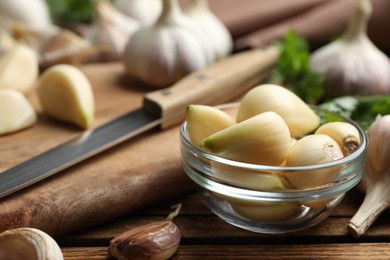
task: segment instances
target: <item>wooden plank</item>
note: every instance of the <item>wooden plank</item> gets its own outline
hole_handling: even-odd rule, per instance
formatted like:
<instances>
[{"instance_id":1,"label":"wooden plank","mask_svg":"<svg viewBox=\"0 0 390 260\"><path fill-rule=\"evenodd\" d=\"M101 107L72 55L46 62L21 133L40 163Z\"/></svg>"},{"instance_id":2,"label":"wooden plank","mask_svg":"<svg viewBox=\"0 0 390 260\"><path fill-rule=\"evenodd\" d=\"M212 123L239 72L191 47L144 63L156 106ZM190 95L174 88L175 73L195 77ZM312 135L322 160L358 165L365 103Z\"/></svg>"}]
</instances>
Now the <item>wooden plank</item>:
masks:
<instances>
[{"instance_id":1,"label":"wooden plank","mask_svg":"<svg viewBox=\"0 0 390 260\"><path fill-rule=\"evenodd\" d=\"M261 245L263 244L254 245L182 245L171 259L173 260L210 259L273 259L320 259L324 258L331 259L389 259L390 251L390 243L363 243L349 244L344 243L342 244L321 244L299 245ZM63 247L64 260L71 259L109 259L108 247L91 247L87 248L73 247Z\"/></svg>"}]
</instances>

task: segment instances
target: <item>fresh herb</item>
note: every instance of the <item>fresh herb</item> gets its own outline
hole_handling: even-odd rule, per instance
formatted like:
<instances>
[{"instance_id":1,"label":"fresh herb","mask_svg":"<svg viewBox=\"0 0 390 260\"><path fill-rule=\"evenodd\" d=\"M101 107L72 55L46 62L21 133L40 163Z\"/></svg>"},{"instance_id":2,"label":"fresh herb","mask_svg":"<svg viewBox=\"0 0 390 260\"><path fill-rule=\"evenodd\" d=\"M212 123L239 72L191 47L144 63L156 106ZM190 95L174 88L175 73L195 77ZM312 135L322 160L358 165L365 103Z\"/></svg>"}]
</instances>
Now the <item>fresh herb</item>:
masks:
<instances>
[{"instance_id":1,"label":"fresh herb","mask_svg":"<svg viewBox=\"0 0 390 260\"><path fill-rule=\"evenodd\" d=\"M324 94L323 83L323 77L319 74L311 70L310 63L310 47L306 39L300 36L293 31L288 31L282 40L276 43L280 50L280 58L269 80L270 82L274 82L285 86L298 95L301 99L310 104L316 104L321 100Z\"/></svg>"},{"instance_id":2,"label":"fresh herb","mask_svg":"<svg viewBox=\"0 0 390 260\"><path fill-rule=\"evenodd\" d=\"M63 1L55 0L46 0L47 4L48 4L49 8L53 21L57 24L65 26L70 26L75 24L86 23L90 23L93 21L93 17L94 7L97 0L61 0Z\"/></svg>"},{"instance_id":3,"label":"fresh herb","mask_svg":"<svg viewBox=\"0 0 390 260\"><path fill-rule=\"evenodd\" d=\"M363 129L367 130L372 123L378 115L383 115L390 114L390 96L355 96L357 97L349 96L335 98L324 103L318 106L329 111L337 113L345 117L350 118L359 124Z\"/></svg>"}]
</instances>

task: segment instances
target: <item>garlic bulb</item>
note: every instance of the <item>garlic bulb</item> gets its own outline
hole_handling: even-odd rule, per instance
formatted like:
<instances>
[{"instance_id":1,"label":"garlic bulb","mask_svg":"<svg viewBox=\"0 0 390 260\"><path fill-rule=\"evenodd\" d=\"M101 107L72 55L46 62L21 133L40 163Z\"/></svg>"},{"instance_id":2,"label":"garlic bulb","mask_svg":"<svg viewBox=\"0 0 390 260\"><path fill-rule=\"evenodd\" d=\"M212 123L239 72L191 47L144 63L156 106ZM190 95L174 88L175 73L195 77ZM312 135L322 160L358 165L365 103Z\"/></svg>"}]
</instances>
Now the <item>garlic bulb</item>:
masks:
<instances>
[{"instance_id":1,"label":"garlic bulb","mask_svg":"<svg viewBox=\"0 0 390 260\"><path fill-rule=\"evenodd\" d=\"M337 142L327 135L319 134L315 134L306 136L298 140L291 148L287 155L285 166L302 166L313 165L335 161L344 157L343 153ZM292 171L286 172L286 177L293 186L297 188L309 188L318 186L328 182L337 176L338 172L333 166L316 170L306 171Z\"/></svg>"},{"instance_id":2,"label":"garlic bulb","mask_svg":"<svg viewBox=\"0 0 390 260\"><path fill-rule=\"evenodd\" d=\"M390 93L390 59L383 53L371 42L366 33L367 28L367 24L372 12L372 6L370 0L360 0L352 17L348 27L341 39L324 46L311 54L311 66L313 70L325 76L325 94L331 96L354 95L352 94L366 95L383 94Z\"/></svg>"},{"instance_id":3,"label":"garlic bulb","mask_svg":"<svg viewBox=\"0 0 390 260\"><path fill-rule=\"evenodd\" d=\"M104 60L115 59L119 57L122 53L131 35L139 29L141 25L139 21L123 14L118 10L108 1L104 0L99 0L95 6L95 11L94 24L90 27L85 36L91 42L100 47L102 54ZM128 1L126 2L132 3L132 1Z\"/></svg>"},{"instance_id":4,"label":"garlic bulb","mask_svg":"<svg viewBox=\"0 0 390 260\"><path fill-rule=\"evenodd\" d=\"M203 32L212 43L214 48L216 59L220 59L228 55L232 52L233 42L232 37L226 26L222 23L216 15L212 13L209 7L207 0L191 0L184 10L187 15L196 22Z\"/></svg>"},{"instance_id":5,"label":"garlic bulb","mask_svg":"<svg viewBox=\"0 0 390 260\"><path fill-rule=\"evenodd\" d=\"M152 26L141 28L131 36L123 54L123 59L127 72L130 76L138 79L151 87L158 88L166 87L174 83L181 78L191 72L204 67L212 62L211 50L207 42L201 37L198 29L182 12L179 5L178 0L163 0L163 8L162 13L157 22Z\"/></svg>"},{"instance_id":6,"label":"garlic bulb","mask_svg":"<svg viewBox=\"0 0 390 260\"><path fill-rule=\"evenodd\" d=\"M0 3L0 14L2 15L21 22L35 29L44 31L52 29L53 25L50 16L49 9L45 1L46 0L27 0L29 1L21 0L2 0Z\"/></svg>"},{"instance_id":7,"label":"garlic bulb","mask_svg":"<svg viewBox=\"0 0 390 260\"><path fill-rule=\"evenodd\" d=\"M126 15L140 22L142 26L147 26L152 24L156 22L161 13L162 7L162 1L160 0L115 0L113 3L116 8Z\"/></svg>"},{"instance_id":8,"label":"garlic bulb","mask_svg":"<svg viewBox=\"0 0 390 260\"><path fill-rule=\"evenodd\" d=\"M362 186L365 190L365 197L363 202L358 210L349 222L348 229L353 236L358 237L365 233L365 232L383 211L390 206L390 191L389 187L390 183L390 162L389 158L390 154L390 115L386 115L384 116L378 116L369 128L367 133L369 140L369 144L367 152L365 170L362 181Z\"/></svg>"},{"instance_id":9,"label":"garlic bulb","mask_svg":"<svg viewBox=\"0 0 390 260\"><path fill-rule=\"evenodd\" d=\"M202 141L201 146L203 149L221 157L241 162L276 166L281 164L285 159L290 147L291 138L289 129L282 117L273 111L269 111L257 115L233 125L213 134Z\"/></svg>"},{"instance_id":10,"label":"garlic bulb","mask_svg":"<svg viewBox=\"0 0 390 260\"><path fill-rule=\"evenodd\" d=\"M187 126L189 137L191 141L195 146L199 147L200 143L206 138L212 134L230 126L236 123L234 119L229 115L223 111L217 108L209 106L203 105L188 105L186 112L186 118Z\"/></svg>"},{"instance_id":11,"label":"garlic bulb","mask_svg":"<svg viewBox=\"0 0 390 260\"><path fill-rule=\"evenodd\" d=\"M269 84L265 84L256 87L251 90L245 95L241 101L237 117L238 122L242 121L255 115L261 113L268 111L273 111L279 114L286 122L289 128L292 137L296 137L300 135L308 133L318 127L320 121L319 116L315 114L311 108L292 92L285 88L277 85Z\"/></svg>"},{"instance_id":12,"label":"garlic bulb","mask_svg":"<svg viewBox=\"0 0 390 260\"><path fill-rule=\"evenodd\" d=\"M1 259L40 260L60 260L64 259L60 248L56 241L50 236L46 233L38 229L34 228L19 228L15 229L8 230L0 234L0 253Z\"/></svg>"}]
</instances>

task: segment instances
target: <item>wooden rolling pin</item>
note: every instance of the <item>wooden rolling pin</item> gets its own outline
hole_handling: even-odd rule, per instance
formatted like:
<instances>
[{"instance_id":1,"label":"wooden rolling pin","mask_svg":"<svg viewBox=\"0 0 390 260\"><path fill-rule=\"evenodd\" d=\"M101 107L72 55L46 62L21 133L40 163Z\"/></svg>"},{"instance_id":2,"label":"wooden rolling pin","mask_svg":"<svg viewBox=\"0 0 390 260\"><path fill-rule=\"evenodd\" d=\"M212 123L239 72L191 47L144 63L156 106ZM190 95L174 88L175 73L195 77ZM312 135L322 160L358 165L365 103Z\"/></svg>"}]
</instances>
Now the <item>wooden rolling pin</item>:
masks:
<instances>
[{"instance_id":1,"label":"wooden rolling pin","mask_svg":"<svg viewBox=\"0 0 390 260\"><path fill-rule=\"evenodd\" d=\"M113 219L179 195L192 189L192 184L181 168L180 157L179 126L174 126L163 130L155 129L134 138L59 173L26 189L0 199L0 231L20 227L33 227L38 228L52 235L59 235ZM183 82L195 82L194 77L201 83L219 87L229 85L229 95L221 89L221 93L214 97L206 96L202 103L226 102L226 97L239 97L266 77L277 61L278 53L275 47L263 50L254 50L233 55L237 62L220 62L202 71L206 78L199 78L199 74L190 74ZM95 127L141 105L145 92L137 82L123 81L123 69L120 63L85 65L83 69L94 89L96 106ZM0 137L0 172L78 135L81 131L70 126L53 121L41 112L35 94L29 97L39 113L38 123L30 129L10 135ZM184 115L186 104L182 104L181 116ZM151 99L159 93L145 95ZM172 111L176 120L179 116ZM170 119L166 124L173 124Z\"/></svg>"}]
</instances>

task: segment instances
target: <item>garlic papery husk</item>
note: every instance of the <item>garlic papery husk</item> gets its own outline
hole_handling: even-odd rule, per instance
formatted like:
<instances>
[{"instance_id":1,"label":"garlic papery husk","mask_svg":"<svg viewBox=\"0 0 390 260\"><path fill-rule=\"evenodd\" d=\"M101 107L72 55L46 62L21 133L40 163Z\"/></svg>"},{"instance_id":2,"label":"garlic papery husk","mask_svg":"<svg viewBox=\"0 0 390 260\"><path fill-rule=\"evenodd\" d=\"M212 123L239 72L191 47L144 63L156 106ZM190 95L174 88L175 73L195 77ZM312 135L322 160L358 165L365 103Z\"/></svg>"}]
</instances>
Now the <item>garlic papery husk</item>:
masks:
<instances>
[{"instance_id":1,"label":"garlic papery husk","mask_svg":"<svg viewBox=\"0 0 390 260\"><path fill-rule=\"evenodd\" d=\"M320 74L324 75L325 81L325 92L327 96L337 96L358 94L361 95L370 95L390 93L390 59L383 53L371 42L366 33L367 29L367 24L372 12L372 6L370 0L360 0L352 17L348 27L341 39L324 46L311 54L311 65L312 69Z\"/></svg>"},{"instance_id":2,"label":"garlic papery husk","mask_svg":"<svg viewBox=\"0 0 390 260\"><path fill-rule=\"evenodd\" d=\"M0 259L39 260L63 260L63 255L59 246L55 240L50 236L46 233L38 229L34 228L19 228L15 229L8 230L0 234Z\"/></svg>"},{"instance_id":3,"label":"garlic papery husk","mask_svg":"<svg viewBox=\"0 0 390 260\"><path fill-rule=\"evenodd\" d=\"M146 26L154 24L160 15L162 10L162 1L160 0L115 0L113 3L116 8L126 15L140 22L142 26Z\"/></svg>"},{"instance_id":4,"label":"garlic papery husk","mask_svg":"<svg viewBox=\"0 0 390 260\"><path fill-rule=\"evenodd\" d=\"M131 35L139 29L141 25L139 21L125 15L118 10L108 1L104 0L100 0L95 5L94 22L84 36L92 43L99 47L103 61L104 60L118 59L122 53Z\"/></svg>"},{"instance_id":5,"label":"garlic papery husk","mask_svg":"<svg viewBox=\"0 0 390 260\"><path fill-rule=\"evenodd\" d=\"M363 202L358 210L348 224L348 230L353 236L358 237L365 233L365 232L385 209L389 208L390 202L390 188L389 190L390 181L390 115L383 116L378 116L369 128L367 133L369 142L366 159L365 172L362 181L362 186L365 190L365 197Z\"/></svg>"},{"instance_id":6,"label":"garlic papery husk","mask_svg":"<svg viewBox=\"0 0 390 260\"><path fill-rule=\"evenodd\" d=\"M183 14L177 0L163 0L163 8L162 13L158 20L154 25L147 27L142 27L135 33L131 36L123 54L123 59L128 75L141 81L154 88L163 88L171 85L189 73L204 67L213 61L211 56L210 47L200 35L198 28Z\"/></svg>"},{"instance_id":7,"label":"garlic papery husk","mask_svg":"<svg viewBox=\"0 0 390 260\"><path fill-rule=\"evenodd\" d=\"M21 0L0 0L0 14L28 25L33 28L39 30L51 30L53 24L50 17L49 9L45 1L46 0L27 0L29 1Z\"/></svg>"},{"instance_id":8,"label":"garlic papery husk","mask_svg":"<svg viewBox=\"0 0 390 260\"><path fill-rule=\"evenodd\" d=\"M292 137L296 137L314 130L319 126L320 120L319 116L305 103L296 95L292 92L284 87L272 84L264 84L256 87L251 90L245 95L241 101L237 117L237 121L239 122L258 114L268 111L273 111L279 114L284 119L288 126Z\"/></svg>"},{"instance_id":9,"label":"garlic papery husk","mask_svg":"<svg viewBox=\"0 0 390 260\"><path fill-rule=\"evenodd\" d=\"M344 157L343 153L337 142L327 135L319 134L305 136L298 140L291 148L287 155L285 165L289 167L292 166L307 166L331 162L340 159ZM338 171L336 167L324 167L326 168L312 169L314 170L290 171L286 172L286 177L293 186L300 189L311 188L324 184L333 179L338 175Z\"/></svg>"},{"instance_id":10,"label":"garlic papery husk","mask_svg":"<svg viewBox=\"0 0 390 260\"><path fill-rule=\"evenodd\" d=\"M214 47L214 51L216 56L216 59L220 59L228 55L232 52L233 44L232 36L227 28L219 19L209 8L208 1L206 0L191 0L184 10L184 11L191 19L195 21L197 25L201 28L203 32L212 43Z\"/></svg>"}]
</instances>

